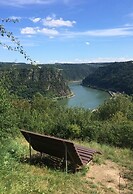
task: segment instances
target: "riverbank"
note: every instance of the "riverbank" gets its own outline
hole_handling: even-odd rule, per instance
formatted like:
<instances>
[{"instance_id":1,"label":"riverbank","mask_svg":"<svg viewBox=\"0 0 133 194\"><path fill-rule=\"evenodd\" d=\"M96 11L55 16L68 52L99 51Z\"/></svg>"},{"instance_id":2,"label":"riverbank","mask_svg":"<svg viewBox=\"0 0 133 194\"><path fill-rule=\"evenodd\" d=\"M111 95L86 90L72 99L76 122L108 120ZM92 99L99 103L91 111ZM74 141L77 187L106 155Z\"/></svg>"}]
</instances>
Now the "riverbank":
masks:
<instances>
[{"instance_id":1,"label":"riverbank","mask_svg":"<svg viewBox=\"0 0 133 194\"><path fill-rule=\"evenodd\" d=\"M103 91L108 93L111 97L116 96L117 92L113 92L113 91L101 88L97 87L98 86L85 85L81 84L82 86L87 87L94 89Z\"/></svg>"},{"instance_id":2,"label":"riverbank","mask_svg":"<svg viewBox=\"0 0 133 194\"><path fill-rule=\"evenodd\" d=\"M54 97L53 100L60 100L70 98L76 95L72 92L68 95L59 97Z\"/></svg>"},{"instance_id":3,"label":"riverbank","mask_svg":"<svg viewBox=\"0 0 133 194\"><path fill-rule=\"evenodd\" d=\"M82 83L82 80L77 80L73 81L71 81L67 82L71 84L72 83Z\"/></svg>"}]
</instances>

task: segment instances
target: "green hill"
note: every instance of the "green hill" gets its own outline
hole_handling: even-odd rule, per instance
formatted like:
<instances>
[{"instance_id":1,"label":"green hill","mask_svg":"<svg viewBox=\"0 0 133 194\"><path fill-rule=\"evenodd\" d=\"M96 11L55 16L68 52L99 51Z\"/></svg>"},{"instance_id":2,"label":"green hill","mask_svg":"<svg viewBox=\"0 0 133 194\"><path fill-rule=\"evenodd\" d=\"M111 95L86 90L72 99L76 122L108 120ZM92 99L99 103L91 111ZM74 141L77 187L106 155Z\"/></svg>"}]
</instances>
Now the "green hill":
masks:
<instances>
[{"instance_id":1,"label":"green hill","mask_svg":"<svg viewBox=\"0 0 133 194\"><path fill-rule=\"evenodd\" d=\"M67 80L70 81L75 81L84 79L86 76L94 72L97 68L95 65L91 64L87 64L83 63L82 65L82 63L78 64L71 64L68 63L64 64L54 64L54 68L55 67L61 70L62 72L63 77Z\"/></svg>"},{"instance_id":2,"label":"green hill","mask_svg":"<svg viewBox=\"0 0 133 194\"><path fill-rule=\"evenodd\" d=\"M100 67L93 73L85 78L82 83L84 84L82 85L89 86L99 88L107 90L116 91L123 93L123 92L130 95L131 94L133 94L133 62L131 61L127 61L129 62L120 62L110 63L110 65L102 67Z\"/></svg>"},{"instance_id":3,"label":"green hill","mask_svg":"<svg viewBox=\"0 0 133 194\"><path fill-rule=\"evenodd\" d=\"M57 97L66 96L70 95L70 90L60 71L57 69L51 67L39 66L35 66L23 64L18 65L14 64L8 64L4 65L0 65L0 79L4 81L4 85L10 90L10 92L22 97L30 98L35 94L38 92L43 95L49 97Z\"/></svg>"}]
</instances>

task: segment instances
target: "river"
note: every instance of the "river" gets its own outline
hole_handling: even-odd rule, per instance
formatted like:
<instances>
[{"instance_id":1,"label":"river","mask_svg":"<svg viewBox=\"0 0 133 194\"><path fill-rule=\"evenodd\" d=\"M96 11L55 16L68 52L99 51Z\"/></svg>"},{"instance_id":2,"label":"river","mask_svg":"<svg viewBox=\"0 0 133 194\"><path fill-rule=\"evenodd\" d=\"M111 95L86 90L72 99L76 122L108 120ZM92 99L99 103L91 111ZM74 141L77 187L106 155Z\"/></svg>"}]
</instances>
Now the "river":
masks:
<instances>
[{"instance_id":1,"label":"river","mask_svg":"<svg viewBox=\"0 0 133 194\"><path fill-rule=\"evenodd\" d=\"M74 94L74 96L70 98L67 99L67 98L60 100L60 103L69 107L80 107L88 109L94 109L98 108L99 105L103 104L105 100L109 98L110 96L107 92L96 89L88 88L90 87L85 87L80 84L80 82L73 82L69 84L69 86L71 90Z\"/></svg>"}]
</instances>

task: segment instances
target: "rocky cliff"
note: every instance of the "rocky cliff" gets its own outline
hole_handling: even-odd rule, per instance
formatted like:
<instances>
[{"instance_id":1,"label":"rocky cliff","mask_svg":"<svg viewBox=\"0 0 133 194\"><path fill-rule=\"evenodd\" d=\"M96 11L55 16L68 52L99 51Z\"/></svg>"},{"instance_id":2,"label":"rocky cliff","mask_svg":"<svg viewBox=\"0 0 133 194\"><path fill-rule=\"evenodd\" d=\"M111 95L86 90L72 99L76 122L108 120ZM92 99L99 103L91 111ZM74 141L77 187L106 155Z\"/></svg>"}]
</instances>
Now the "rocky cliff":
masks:
<instances>
[{"instance_id":1,"label":"rocky cliff","mask_svg":"<svg viewBox=\"0 0 133 194\"><path fill-rule=\"evenodd\" d=\"M52 97L57 97L66 96L70 95L70 90L61 73L58 69L50 68L43 66L33 66L29 65L22 67L24 66L11 65L10 67L6 68L1 67L0 70L0 78L11 92L23 97L30 98L35 94L38 92L43 95L45 96Z\"/></svg>"}]
</instances>

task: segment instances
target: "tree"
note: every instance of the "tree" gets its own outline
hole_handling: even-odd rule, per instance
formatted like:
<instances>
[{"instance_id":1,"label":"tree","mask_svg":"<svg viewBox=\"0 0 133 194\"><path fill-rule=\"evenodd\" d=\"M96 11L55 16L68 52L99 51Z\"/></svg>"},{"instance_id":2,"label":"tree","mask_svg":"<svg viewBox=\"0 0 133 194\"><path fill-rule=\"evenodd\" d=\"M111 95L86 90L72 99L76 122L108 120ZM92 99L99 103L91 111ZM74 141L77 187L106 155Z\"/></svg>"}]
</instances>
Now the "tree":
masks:
<instances>
[{"instance_id":1,"label":"tree","mask_svg":"<svg viewBox=\"0 0 133 194\"><path fill-rule=\"evenodd\" d=\"M124 118L130 117L130 113L132 110L132 103L130 97L120 94L114 96L108 100L102 105L101 105L97 111L95 111L93 116L98 119L101 120L105 121L106 120L113 119L117 118L117 120L121 118L126 117Z\"/></svg>"},{"instance_id":2,"label":"tree","mask_svg":"<svg viewBox=\"0 0 133 194\"><path fill-rule=\"evenodd\" d=\"M21 47L20 41L14 36L12 32L6 30L5 25L4 27L4 23L11 22L16 23L20 21L18 19L14 19L8 18L4 19L0 18L0 36L5 37L11 40L11 42L13 42L15 46L14 47L6 44L4 43L0 40L0 45L9 50L13 51L17 51L24 56L24 58L32 64L36 63L36 61L34 61L29 57L25 51L24 50L22 45Z\"/></svg>"},{"instance_id":3,"label":"tree","mask_svg":"<svg viewBox=\"0 0 133 194\"><path fill-rule=\"evenodd\" d=\"M10 95L8 91L9 90L6 90L3 86L1 82L0 83L0 141L5 138L12 136L14 136L17 132L16 130L17 126L17 122L16 118L17 119L14 108L12 104L12 100Z\"/></svg>"}]
</instances>

